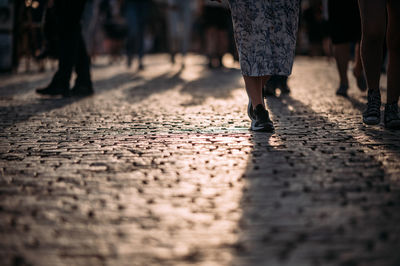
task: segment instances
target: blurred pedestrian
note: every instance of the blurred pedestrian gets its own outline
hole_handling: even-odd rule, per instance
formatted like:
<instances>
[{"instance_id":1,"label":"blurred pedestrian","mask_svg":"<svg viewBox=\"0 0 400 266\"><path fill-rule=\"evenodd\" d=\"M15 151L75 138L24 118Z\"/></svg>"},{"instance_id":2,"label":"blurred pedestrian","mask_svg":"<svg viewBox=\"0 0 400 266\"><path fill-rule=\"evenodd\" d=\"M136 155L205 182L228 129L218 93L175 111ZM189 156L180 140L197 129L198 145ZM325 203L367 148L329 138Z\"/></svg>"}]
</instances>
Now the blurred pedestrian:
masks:
<instances>
[{"instance_id":1,"label":"blurred pedestrian","mask_svg":"<svg viewBox=\"0 0 400 266\"><path fill-rule=\"evenodd\" d=\"M251 129L254 131L262 131L271 132L275 129L266 109L262 93L262 89L271 75L283 75L287 76L291 73L295 51L296 38L297 34L299 10L299 0L277 0L273 1L255 0L229 0L234 28L234 33L238 49L240 64L249 100L248 107L248 114L251 120Z\"/></svg>"},{"instance_id":2,"label":"blurred pedestrian","mask_svg":"<svg viewBox=\"0 0 400 266\"><path fill-rule=\"evenodd\" d=\"M221 1L209 0L200 0L200 9L202 14L204 31L205 31L205 41L206 53L209 60L208 64L209 68L223 67L222 59L224 54L228 52L229 48L229 42L228 33L230 20L229 9L229 5L225 2Z\"/></svg>"},{"instance_id":3,"label":"blurred pedestrian","mask_svg":"<svg viewBox=\"0 0 400 266\"><path fill-rule=\"evenodd\" d=\"M104 47L106 51L110 56L110 60L109 63L111 64L120 60L123 52L125 41L128 31L128 27L126 22L122 14L123 7L122 6L122 0L103 0L100 4L100 11L102 19L102 27L105 34Z\"/></svg>"},{"instance_id":4,"label":"blurred pedestrian","mask_svg":"<svg viewBox=\"0 0 400 266\"><path fill-rule=\"evenodd\" d=\"M359 45L361 37L361 26L358 3L357 0L328 0L328 27L329 34L333 47L333 51L340 80L339 86L336 92L337 95L347 97L347 92L349 88L349 82L347 74L348 70L348 66L351 56L351 45L355 45L354 54L354 61L353 74L357 81L357 85L361 91L366 91L366 82L363 73Z\"/></svg>"},{"instance_id":5,"label":"blurred pedestrian","mask_svg":"<svg viewBox=\"0 0 400 266\"><path fill-rule=\"evenodd\" d=\"M150 10L150 0L125 0L125 17L128 24L128 34L126 46L127 60L127 66L131 67L134 56L137 55L138 57L138 64L139 70L144 69L143 61L144 51L145 29L146 31L147 22Z\"/></svg>"},{"instance_id":6,"label":"blurred pedestrian","mask_svg":"<svg viewBox=\"0 0 400 266\"><path fill-rule=\"evenodd\" d=\"M322 8L322 0L310 0L308 6L304 11L302 15L306 28L308 40L310 47L309 52L310 56L316 56L324 54L323 47L323 41L326 36L325 25L323 17Z\"/></svg>"},{"instance_id":7,"label":"blurred pedestrian","mask_svg":"<svg viewBox=\"0 0 400 266\"><path fill-rule=\"evenodd\" d=\"M398 103L400 92L400 18L400 1L396 0L359 0L360 13L361 17L362 27L361 55L367 82L368 92L368 100L367 107L363 115L363 120L365 124L374 125L380 123L380 109L381 105L380 84L380 76L383 57L383 46L386 34L388 52L389 58L387 70L387 101L384 112L384 124L386 128L395 129L400 129L400 117L398 111Z\"/></svg>"},{"instance_id":8,"label":"blurred pedestrian","mask_svg":"<svg viewBox=\"0 0 400 266\"><path fill-rule=\"evenodd\" d=\"M81 17L85 6L86 0L77 1L63 0L55 0L55 11L57 15L57 22L59 42L58 58L59 64L58 69L51 82L47 87L35 90L41 95L85 96L93 94L93 90L90 72L90 60L87 53L85 43L81 31ZM69 85L73 69L77 75L74 86L71 91Z\"/></svg>"},{"instance_id":9,"label":"blurred pedestrian","mask_svg":"<svg viewBox=\"0 0 400 266\"><path fill-rule=\"evenodd\" d=\"M169 50L171 58L171 63L175 64L175 56L179 51L182 55L182 68L185 64L185 56L189 48L191 36L192 18L192 14L191 1L185 0L168 0L167 15Z\"/></svg>"},{"instance_id":10,"label":"blurred pedestrian","mask_svg":"<svg viewBox=\"0 0 400 266\"><path fill-rule=\"evenodd\" d=\"M47 58L51 58L58 59L59 34L57 24L57 15L54 4L54 0L50 0L45 4L47 4L43 20L43 30L44 42L41 49L40 54L36 57L40 59Z\"/></svg>"}]
</instances>

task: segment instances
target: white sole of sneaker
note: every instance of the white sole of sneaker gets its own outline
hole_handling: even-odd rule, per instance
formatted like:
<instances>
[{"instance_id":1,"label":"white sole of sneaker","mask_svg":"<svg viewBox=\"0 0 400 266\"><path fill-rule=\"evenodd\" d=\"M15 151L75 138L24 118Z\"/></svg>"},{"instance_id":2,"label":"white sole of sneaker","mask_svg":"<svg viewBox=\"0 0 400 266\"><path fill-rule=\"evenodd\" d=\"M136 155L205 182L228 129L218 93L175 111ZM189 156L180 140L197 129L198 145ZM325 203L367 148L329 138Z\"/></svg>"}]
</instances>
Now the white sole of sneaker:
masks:
<instances>
[{"instance_id":1,"label":"white sole of sneaker","mask_svg":"<svg viewBox=\"0 0 400 266\"><path fill-rule=\"evenodd\" d=\"M380 118L372 119L368 120L364 118L363 117L363 122L368 125L376 125L380 123Z\"/></svg>"},{"instance_id":2,"label":"white sole of sneaker","mask_svg":"<svg viewBox=\"0 0 400 266\"><path fill-rule=\"evenodd\" d=\"M251 129L252 131L261 132L267 132L271 133L274 132L274 127L268 126L257 126L255 125L256 121L252 121L251 124Z\"/></svg>"}]
</instances>

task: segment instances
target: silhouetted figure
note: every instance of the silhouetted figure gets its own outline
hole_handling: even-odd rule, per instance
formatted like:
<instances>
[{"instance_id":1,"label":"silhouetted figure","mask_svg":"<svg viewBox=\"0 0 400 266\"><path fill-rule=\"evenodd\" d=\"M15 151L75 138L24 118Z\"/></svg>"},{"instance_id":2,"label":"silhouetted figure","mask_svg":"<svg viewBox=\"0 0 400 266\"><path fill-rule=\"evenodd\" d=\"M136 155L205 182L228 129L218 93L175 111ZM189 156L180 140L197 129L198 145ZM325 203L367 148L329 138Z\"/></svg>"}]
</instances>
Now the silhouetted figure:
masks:
<instances>
[{"instance_id":1,"label":"silhouetted figure","mask_svg":"<svg viewBox=\"0 0 400 266\"><path fill-rule=\"evenodd\" d=\"M200 0L200 7L204 23L203 25L205 33L205 41L206 53L209 59L208 68L223 67L222 60L223 56L229 49L229 44L228 31L230 27L229 23L231 20L229 12L229 6L224 2L219 3L215 1L209 0Z\"/></svg>"},{"instance_id":2,"label":"silhouetted figure","mask_svg":"<svg viewBox=\"0 0 400 266\"><path fill-rule=\"evenodd\" d=\"M54 0L51 0L46 3L47 5L44 16L44 22L43 29L44 41L42 49L40 53L37 57L39 59L50 57L56 59L58 58L58 46L59 42L58 37L59 34L57 24L57 16L54 5Z\"/></svg>"},{"instance_id":3,"label":"silhouetted figure","mask_svg":"<svg viewBox=\"0 0 400 266\"><path fill-rule=\"evenodd\" d=\"M180 51L183 57L182 62L182 68L185 65L184 58L189 48L191 36L192 18L192 10L191 6L192 2L185 0L168 0L167 20L168 28L168 32L169 50L171 58L171 63L175 64L175 55Z\"/></svg>"},{"instance_id":4,"label":"silhouetted figure","mask_svg":"<svg viewBox=\"0 0 400 266\"><path fill-rule=\"evenodd\" d=\"M325 36L325 30L322 11L322 4L320 0L309 1L309 7L304 10L303 15L303 20L306 26L307 31L307 35L310 47L310 51L309 52L311 56L317 56L323 54L322 44Z\"/></svg>"},{"instance_id":5,"label":"silhouetted figure","mask_svg":"<svg viewBox=\"0 0 400 266\"><path fill-rule=\"evenodd\" d=\"M126 22L123 16L123 8L120 0L102 0L99 7L100 16L102 19L102 27L105 37L104 42L104 46L105 50L109 55L109 63L111 64L115 62L118 62L121 57L128 31L128 27Z\"/></svg>"},{"instance_id":6,"label":"silhouetted figure","mask_svg":"<svg viewBox=\"0 0 400 266\"><path fill-rule=\"evenodd\" d=\"M359 44L361 37L361 28L358 4L357 0L328 0L328 15L329 33L333 46L333 50L340 80L340 84L335 94L346 97L349 86L348 76L347 75L348 65L351 57L350 53L351 48L351 44L355 44L354 65L353 74L357 81L357 85L361 91L366 91L366 84L363 72L360 54Z\"/></svg>"},{"instance_id":7,"label":"silhouetted figure","mask_svg":"<svg viewBox=\"0 0 400 266\"><path fill-rule=\"evenodd\" d=\"M386 38L389 58L387 72L387 102L385 106L384 119L385 128L396 129L400 129L400 117L398 111L398 102L400 94L400 37L399 33L400 29L400 1L396 0L382 0L378 1L370 0L359 0L362 29L361 54L368 87L368 100L367 107L363 115L363 123L373 125L380 123L380 109L381 105L380 86L379 88L381 69L383 58L383 47L385 36Z\"/></svg>"},{"instance_id":8,"label":"silhouetted figure","mask_svg":"<svg viewBox=\"0 0 400 266\"><path fill-rule=\"evenodd\" d=\"M149 0L125 0L125 17L128 24L128 34L126 46L127 58L127 66L130 67L133 59L136 54L138 56L139 66L139 70L144 69L143 63L144 49L144 40L146 27L149 14L151 1Z\"/></svg>"},{"instance_id":9,"label":"silhouetted figure","mask_svg":"<svg viewBox=\"0 0 400 266\"><path fill-rule=\"evenodd\" d=\"M251 122L251 130L256 131L273 132L274 128L273 124L266 109L262 93L263 88L270 76L277 75L287 76L291 74L295 51L295 46L298 26L300 5L298 0L279 0L275 1L253 0L231 0L229 2L234 28L234 34L239 54L240 65L245 84L246 89L249 99L247 111Z\"/></svg>"},{"instance_id":10,"label":"silhouetted figure","mask_svg":"<svg viewBox=\"0 0 400 266\"><path fill-rule=\"evenodd\" d=\"M57 17L57 22L59 42L59 48L58 52L59 62L58 69L51 82L47 87L41 89L37 89L37 93L45 95L81 96L85 96L93 94L93 90L90 72L90 60L87 53L85 43L81 31L81 17L85 6L86 0L75 1L67 0L55 0L55 10ZM71 91L69 85L73 69L77 75L74 86Z\"/></svg>"}]
</instances>

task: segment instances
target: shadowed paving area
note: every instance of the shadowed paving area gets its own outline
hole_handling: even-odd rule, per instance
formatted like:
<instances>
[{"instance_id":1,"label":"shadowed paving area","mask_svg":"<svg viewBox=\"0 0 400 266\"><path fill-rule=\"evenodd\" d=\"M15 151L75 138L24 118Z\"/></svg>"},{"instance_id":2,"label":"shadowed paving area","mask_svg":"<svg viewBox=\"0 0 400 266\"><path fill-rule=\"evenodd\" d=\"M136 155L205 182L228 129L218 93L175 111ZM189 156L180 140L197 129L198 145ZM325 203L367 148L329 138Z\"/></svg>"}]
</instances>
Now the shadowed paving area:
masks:
<instances>
[{"instance_id":1,"label":"shadowed paving area","mask_svg":"<svg viewBox=\"0 0 400 266\"><path fill-rule=\"evenodd\" d=\"M123 64L93 68L96 95L86 98L48 98L35 95L34 88L48 83L52 73L1 76L0 87L0 265L286 265L396 266L400 263L400 131L385 130L382 125L366 126L361 123L361 113L366 101L365 95L358 91L352 78L348 99L334 96L338 82L334 63L321 59L297 58L289 83L293 94L266 99L277 131L273 134L250 132L246 109L247 100L240 72L236 67L211 71L206 68L204 58L191 55L185 70L169 65L166 54L146 57L144 72L127 71Z\"/></svg>"}]
</instances>

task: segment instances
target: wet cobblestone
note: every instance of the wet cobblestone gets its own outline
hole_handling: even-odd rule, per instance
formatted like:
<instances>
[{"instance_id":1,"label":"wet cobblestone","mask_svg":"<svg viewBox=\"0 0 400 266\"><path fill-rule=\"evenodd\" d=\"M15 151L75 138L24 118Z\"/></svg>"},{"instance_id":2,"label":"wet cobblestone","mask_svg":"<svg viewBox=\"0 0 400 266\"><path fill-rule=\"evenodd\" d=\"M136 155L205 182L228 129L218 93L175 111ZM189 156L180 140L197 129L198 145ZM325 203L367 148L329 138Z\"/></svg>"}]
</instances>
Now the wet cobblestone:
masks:
<instances>
[{"instance_id":1,"label":"wet cobblestone","mask_svg":"<svg viewBox=\"0 0 400 266\"><path fill-rule=\"evenodd\" d=\"M275 134L251 133L246 112L246 98L239 70L235 68L210 72L205 68L201 57L193 56L184 71L170 66L166 56L152 56L147 59L145 72L133 73L121 65L95 67L93 71L97 93L92 97L81 99L42 98L34 94L34 88L49 81L52 73L1 76L0 89L0 265L344 265L400 265L400 132L385 130L382 125L370 127L361 124L360 113L366 101L365 95L357 90L353 79L349 99L334 96L337 80L334 64L321 59L297 58L290 82L292 95L267 99L276 128Z\"/></svg>"}]
</instances>

